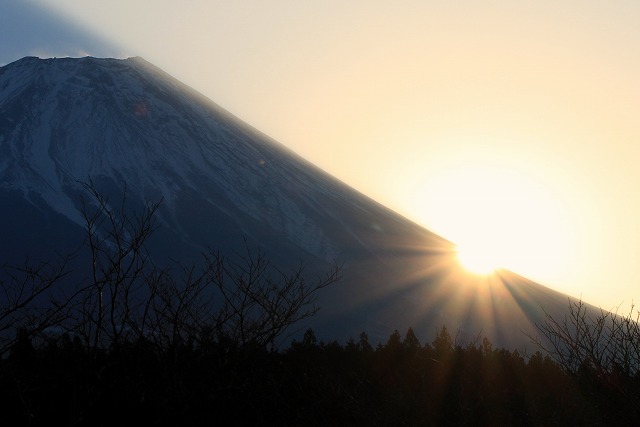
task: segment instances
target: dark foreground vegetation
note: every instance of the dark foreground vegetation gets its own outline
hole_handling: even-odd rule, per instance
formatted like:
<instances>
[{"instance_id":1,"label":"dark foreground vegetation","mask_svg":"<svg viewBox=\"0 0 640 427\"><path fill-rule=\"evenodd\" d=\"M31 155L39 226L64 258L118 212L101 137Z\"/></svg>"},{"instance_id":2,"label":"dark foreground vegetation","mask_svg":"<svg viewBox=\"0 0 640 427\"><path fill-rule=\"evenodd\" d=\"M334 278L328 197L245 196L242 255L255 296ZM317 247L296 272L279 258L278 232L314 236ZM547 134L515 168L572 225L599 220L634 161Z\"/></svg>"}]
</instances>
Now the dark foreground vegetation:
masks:
<instances>
[{"instance_id":1,"label":"dark foreground vegetation","mask_svg":"<svg viewBox=\"0 0 640 427\"><path fill-rule=\"evenodd\" d=\"M135 426L275 425L282 426L333 425L392 426L411 425L498 426L636 425L640 416L640 332L637 319L604 312L593 314L580 303L571 302L565 319L549 318L538 327L541 338L531 337L539 350L531 354L495 347L486 338L467 343L457 342L444 325L434 325L434 336L418 338L410 327L403 335L394 330L386 343L370 343L365 332L345 343L317 341L312 329L289 341L292 326L316 312L315 295L341 278L338 265L325 276L305 281L302 268L288 272L273 267L262 253L249 250L238 259L230 260L213 251L203 255L203 263L160 269L152 263L144 247L155 226L153 219L158 205L149 205L141 215L128 215L123 201L114 207L89 184L84 212L89 269L75 288L59 285L72 276L68 268L72 255L54 264L3 266L0 287L0 425Z\"/></svg>"},{"instance_id":2,"label":"dark foreground vegetation","mask_svg":"<svg viewBox=\"0 0 640 427\"><path fill-rule=\"evenodd\" d=\"M456 345L444 326L430 343L422 345L411 329L403 336L395 331L386 343L372 347L365 334L344 344L317 342L311 330L284 350L278 351L239 346L233 341L201 336L197 343L172 347L160 352L153 343L143 339L123 343L116 349L88 351L79 340L65 334L36 348L26 339L21 339L6 359L0 362L0 411L4 425L84 425L91 426L144 425L279 425L283 426L332 425L394 426L399 425L532 425L635 425L638 419L638 377L630 378L618 373L603 373L584 365L575 372L568 372L550 358L538 352L526 358L517 351L493 348L487 339L478 344Z\"/></svg>"}]
</instances>

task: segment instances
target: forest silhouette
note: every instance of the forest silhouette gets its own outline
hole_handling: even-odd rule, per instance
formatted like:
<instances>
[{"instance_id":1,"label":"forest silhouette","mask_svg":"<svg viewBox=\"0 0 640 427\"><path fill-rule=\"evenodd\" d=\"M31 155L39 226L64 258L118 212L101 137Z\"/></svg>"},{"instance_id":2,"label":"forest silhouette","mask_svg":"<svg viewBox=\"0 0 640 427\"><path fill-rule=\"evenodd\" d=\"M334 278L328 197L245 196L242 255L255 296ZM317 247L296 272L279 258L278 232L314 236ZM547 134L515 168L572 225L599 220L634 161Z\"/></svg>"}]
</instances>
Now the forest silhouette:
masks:
<instances>
[{"instance_id":1,"label":"forest silhouette","mask_svg":"<svg viewBox=\"0 0 640 427\"><path fill-rule=\"evenodd\" d=\"M117 348L89 351L78 338L65 334L35 347L25 334L20 335L8 356L0 362L0 400L2 419L10 425L376 425L380 426L411 425L634 425L638 415L638 376L629 377L617 372L605 374L585 364L574 373L565 370L549 356L537 351L531 355L492 346L486 338L480 343L456 343L444 325L431 342L422 344L410 328L403 337L397 330L393 332L386 343L371 346L364 331L359 338L345 343L316 341L313 331L309 330L283 350L272 351L259 347L244 346L223 337L202 337L199 341L158 351L157 345L145 339L123 343Z\"/></svg>"}]
</instances>

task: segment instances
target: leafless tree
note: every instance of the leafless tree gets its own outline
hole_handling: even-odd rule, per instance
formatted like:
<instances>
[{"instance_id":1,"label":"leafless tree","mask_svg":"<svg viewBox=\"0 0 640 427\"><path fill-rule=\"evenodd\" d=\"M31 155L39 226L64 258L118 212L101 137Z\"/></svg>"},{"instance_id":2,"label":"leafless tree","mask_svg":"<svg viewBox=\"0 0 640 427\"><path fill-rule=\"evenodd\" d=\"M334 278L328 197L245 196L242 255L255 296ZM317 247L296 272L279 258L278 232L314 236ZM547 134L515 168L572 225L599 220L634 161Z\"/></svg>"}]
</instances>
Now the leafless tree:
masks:
<instances>
[{"instance_id":1,"label":"leafless tree","mask_svg":"<svg viewBox=\"0 0 640 427\"><path fill-rule=\"evenodd\" d=\"M180 267L178 276L165 269L148 276L149 296L142 317L135 324L143 327L142 335L153 341L162 349L199 344L199 340L211 338L211 334L239 347L276 348L281 338L290 337L292 325L316 313L319 308L315 304L317 293L339 279L340 267L336 265L323 277L318 277L313 283L308 283L303 276L304 269L302 265L288 273L270 265L269 259L259 250L253 250L245 243L245 253L229 262L220 252L211 250L203 255L203 267Z\"/></svg>"},{"instance_id":2,"label":"leafless tree","mask_svg":"<svg viewBox=\"0 0 640 427\"><path fill-rule=\"evenodd\" d=\"M558 363L569 373L574 373L582 366L587 364L602 372L610 372L621 369L626 375L633 376L639 372L640 366L640 331L638 321L638 313L633 314L633 306L629 315L624 316L614 312L604 310L594 311L581 301L569 301L567 313L563 319L557 319L547 313L545 321L536 327L544 339L529 336Z\"/></svg>"},{"instance_id":3,"label":"leafless tree","mask_svg":"<svg viewBox=\"0 0 640 427\"><path fill-rule=\"evenodd\" d=\"M640 374L640 333L639 314L632 305L629 315L621 315L616 312L601 310L595 310L582 302L570 300L567 315L562 319L557 319L547 313L545 322L536 325L542 337L529 337L569 374L577 378L585 378L613 402L626 408L625 414L634 417L640 414L640 388L638 381Z\"/></svg>"},{"instance_id":4,"label":"leafless tree","mask_svg":"<svg viewBox=\"0 0 640 427\"><path fill-rule=\"evenodd\" d=\"M87 285L83 287L77 306L74 333L83 338L86 346L95 348L107 343L115 347L131 332L132 314L142 303L145 292L146 276L154 267L144 245L156 228L154 218L161 202L146 203L143 211L137 214L130 214L128 210L126 186L120 199L114 204L97 190L93 181L82 184L90 198L83 200L82 214L86 236L86 246L90 252L91 276Z\"/></svg>"},{"instance_id":5,"label":"leafless tree","mask_svg":"<svg viewBox=\"0 0 640 427\"><path fill-rule=\"evenodd\" d=\"M224 335L243 346L249 345L263 347L277 346L278 340L286 332L290 335L293 331L288 330L292 325L315 314L319 309L315 304L318 292L339 280L340 276L340 266L335 264L327 274L310 283L303 277L304 268L302 264L291 272L286 272L272 266L264 253L260 251L253 253L245 245L246 251L238 262L228 263L219 252L211 251L206 257L207 267L211 281L217 289L221 297L222 305L217 315L216 326Z\"/></svg>"},{"instance_id":6,"label":"leafless tree","mask_svg":"<svg viewBox=\"0 0 640 427\"><path fill-rule=\"evenodd\" d=\"M117 348L123 343L143 339L155 345L158 352L195 344L206 339L223 339L240 347L254 346L275 349L279 340L288 334L292 325L316 313L319 308L314 304L319 291L340 279L340 268L337 264L325 275L309 283L303 276L303 264L288 273L271 265L265 253L258 249L251 249L245 240L245 252L226 259L221 252L210 250L204 253L200 264L185 265L177 262L170 266L156 267L146 248L147 241L157 228L155 218L161 202L145 203L143 211L133 214L129 210L126 189L115 203L99 192L92 181L83 184L88 197L82 200L86 250L89 254L89 273L66 300L57 301L46 311L37 311L34 303L41 294L66 278L67 270L61 267L50 271L44 267L15 269L23 273L22 282L18 278L1 287L9 303L0 307L0 331L8 330L25 321L24 313L31 312L38 327L31 332L36 335L48 326L57 326L80 339L86 349ZM0 341L0 353L11 346L11 340Z\"/></svg>"},{"instance_id":7,"label":"leafless tree","mask_svg":"<svg viewBox=\"0 0 640 427\"><path fill-rule=\"evenodd\" d=\"M23 335L22 338L31 338L56 325L67 317L68 300L61 295L53 293L69 274L67 267L70 257L64 257L57 263L44 263L34 264L28 260L22 265L3 265L2 270L4 280L0 281L0 358L13 346L16 337L15 332L19 329Z\"/></svg>"}]
</instances>

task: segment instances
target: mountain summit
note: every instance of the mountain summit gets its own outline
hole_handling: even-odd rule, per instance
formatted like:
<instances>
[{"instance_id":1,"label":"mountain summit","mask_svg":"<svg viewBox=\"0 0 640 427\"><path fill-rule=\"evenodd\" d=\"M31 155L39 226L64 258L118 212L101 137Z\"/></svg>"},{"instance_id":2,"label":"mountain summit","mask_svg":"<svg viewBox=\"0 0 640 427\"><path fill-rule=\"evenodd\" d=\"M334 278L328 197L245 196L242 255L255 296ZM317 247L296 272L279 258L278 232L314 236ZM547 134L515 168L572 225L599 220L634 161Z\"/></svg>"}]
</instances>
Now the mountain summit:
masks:
<instances>
[{"instance_id":1,"label":"mountain summit","mask_svg":"<svg viewBox=\"0 0 640 427\"><path fill-rule=\"evenodd\" d=\"M19 263L29 256L44 259L76 247L83 237L83 183L90 181L103 193L116 198L125 193L128 200L141 207L145 201L161 201L157 216L159 228L151 250L157 260L192 259L208 247L229 251L241 249L244 243L262 249L274 263L286 268L302 261L311 273L321 271L335 261L344 266L342 279L319 296L319 313L302 327L313 327L320 338L345 339L365 331L375 340L384 340L394 329L403 330L411 326L422 337L432 336L443 324L465 336L485 335L497 344L518 345L526 341L521 330L531 331L544 317L544 312L563 313L568 297L504 270L486 278L465 273L456 261L454 245L342 183L141 58L116 59L82 58L41 59L29 56L0 68L0 260L4 263Z\"/></svg>"}]
</instances>

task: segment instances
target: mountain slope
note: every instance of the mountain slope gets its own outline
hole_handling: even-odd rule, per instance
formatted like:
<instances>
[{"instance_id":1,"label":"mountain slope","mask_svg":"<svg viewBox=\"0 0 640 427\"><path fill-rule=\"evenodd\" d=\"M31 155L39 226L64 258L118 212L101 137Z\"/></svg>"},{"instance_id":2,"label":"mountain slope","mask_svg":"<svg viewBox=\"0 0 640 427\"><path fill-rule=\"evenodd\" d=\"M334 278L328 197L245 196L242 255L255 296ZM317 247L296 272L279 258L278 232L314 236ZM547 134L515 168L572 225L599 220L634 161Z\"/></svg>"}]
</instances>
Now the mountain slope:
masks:
<instances>
[{"instance_id":1,"label":"mountain slope","mask_svg":"<svg viewBox=\"0 0 640 427\"><path fill-rule=\"evenodd\" d=\"M425 338L444 324L468 337L481 333L500 343L520 345L525 341L522 332L544 317L541 309L560 314L567 305L567 297L506 271L488 279L464 273L455 260L454 245L365 196L327 174L141 58L117 59L80 58L42 59L28 57L0 68L0 218L1 258L7 262L20 262L26 255L48 258L55 251L72 250L83 238L82 204L84 191L82 183L91 180L101 192L116 201L126 189L127 199L140 209L144 200L161 201L158 217L160 228L152 249L156 259L192 259L209 246L227 251L241 249L245 238L250 246L260 246L275 264L288 268L303 260L311 275L324 270L335 260L344 265L344 279L324 292L318 302L321 312L309 322L320 337L344 339L366 330L377 341L410 325Z\"/></svg>"}]
</instances>

